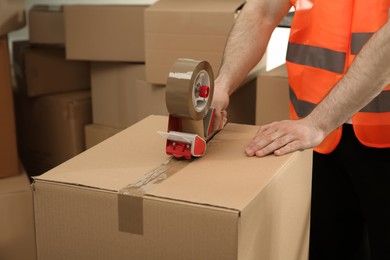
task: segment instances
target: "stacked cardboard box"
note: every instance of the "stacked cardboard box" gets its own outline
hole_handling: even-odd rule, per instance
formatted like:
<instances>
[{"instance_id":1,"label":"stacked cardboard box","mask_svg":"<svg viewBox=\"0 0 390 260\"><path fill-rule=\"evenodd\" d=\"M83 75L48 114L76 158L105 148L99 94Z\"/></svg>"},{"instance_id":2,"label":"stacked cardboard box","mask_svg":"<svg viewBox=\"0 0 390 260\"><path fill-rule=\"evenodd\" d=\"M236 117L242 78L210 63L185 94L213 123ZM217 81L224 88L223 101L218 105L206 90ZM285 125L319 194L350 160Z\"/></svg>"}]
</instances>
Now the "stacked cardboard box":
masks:
<instances>
[{"instance_id":1,"label":"stacked cardboard box","mask_svg":"<svg viewBox=\"0 0 390 260\"><path fill-rule=\"evenodd\" d=\"M63 14L63 6L41 5L37 5L32 7L29 11L29 39L30 43L41 44L49 44L64 45L65 43L64 23Z\"/></svg>"},{"instance_id":2,"label":"stacked cardboard box","mask_svg":"<svg viewBox=\"0 0 390 260\"><path fill-rule=\"evenodd\" d=\"M80 60L91 61L91 83L93 118L93 124L85 128L87 146L91 147L100 141L152 114L166 115L165 98L165 87L145 82L144 19L144 11L149 6L143 5L68 5L63 7L64 13L66 55L68 60Z\"/></svg>"},{"instance_id":3,"label":"stacked cardboard box","mask_svg":"<svg viewBox=\"0 0 390 260\"><path fill-rule=\"evenodd\" d=\"M20 173L17 146L17 141L15 131L15 119L12 92L12 69L10 63L10 55L8 45L8 33L21 28L25 25L25 18L24 1L20 0L10 1L0 0L0 81L0 159L0 178L18 175Z\"/></svg>"},{"instance_id":4,"label":"stacked cardboard box","mask_svg":"<svg viewBox=\"0 0 390 260\"><path fill-rule=\"evenodd\" d=\"M86 90L90 89L90 67L89 63L81 61L72 61L66 60L64 48L48 46L38 46L29 44L27 41L16 41L13 45L15 75L17 82L17 92L30 97L35 97L72 91Z\"/></svg>"},{"instance_id":5,"label":"stacked cardboard box","mask_svg":"<svg viewBox=\"0 0 390 260\"><path fill-rule=\"evenodd\" d=\"M174 62L179 58L187 58L199 60L205 60L210 63L215 76L217 76L220 68L227 39L231 29L245 1L239 0L228 1L220 0L214 1L208 0L190 1L160 0L145 10L145 48L146 70L146 81L155 84L166 84L169 73ZM248 76L241 89L234 93L231 98L228 110L228 118L229 122L251 124L255 124L256 94L256 75L265 70L266 62L266 55L256 67Z\"/></svg>"},{"instance_id":6,"label":"stacked cardboard box","mask_svg":"<svg viewBox=\"0 0 390 260\"><path fill-rule=\"evenodd\" d=\"M224 48L230 31L238 14L240 8L245 1L239 0L234 0L230 1L220 0L179 1L171 0L160 0L145 10L145 44L146 66L146 77L147 81L155 84L166 84L167 76L174 62L179 58L189 58L199 60L207 60L211 65L215 75L217 75L222 59Z\"/></svg>"},{"instance_id":7,"label":"stacked cardboard box","mask_svg":"<svg viewBox=\"0 0 390 260\"><path fill-rule=\"evenodd\" d=\"M15 260L23 259L36 260L35 230L34 223L33 202L32 191L28 177L19 164L19 159L17 145L13 97L12 92L13 88L12 79L8 38L7 34L24 26L25 22L24 0L18 0L8 1L6 0L0 0L0 259Z\"/></svg>"},{"instance_id":8,"label":"stacked cardboard box","mask_svg":"<svg viewBox=\"0 0 390 260\"><path fill-rule=\"evenodd\" d=\"M25 12L24 8L25 2L24 0L15 0L11 1L5 0L0 0L0 36L16 30L21 28L25 26Z\"/></svg>"},{"instance_id":9,"label":"stacked cardboard box","mask_svg":"<svg viewBox=\"0 0 390 260\"><path fill-rule=\"evenodd\" d=\"M145 62L144 45L144 31L143 27L144 21L144 11L147 6L143 5L64 5L65 41L67 57L69 59L93 61L108 61L141 62Z\"/></svg>"},{"instance_id":10,"label":"stacked cardboard box","mask_svg":"<svg viewBox=\"0 0 390 260\"><path fill-rule=\"evenodd\" d=\"M205 156L196 160L169 160L165 153L165 140L155 132L165 130L168 119L163 116L150 116L52 170L36 178L34 184L34 196L38 253L38 259L135 259L139 260L154 259L203 259L246 260L265 259L269 260L308 259L308 249L311 182L311 151L307 150L277 157L272 155L262 158L246 157L243 150L257 130L256 126L229 124L209 142Z\"/></svg>"},{"instance_id":11,"label":"stacked cardboard box","mask_svg":"<svg viewBox=\"0 0 390 260\"><path fill-rule=\"evenodd\" d=\"M0 178L5 177L19 175L19 164L15 126L14 108L12 94L11 71L8 47L8 37L4 36L0 36L0 145Z\"/></svg>"},{"instance_id":12,"label":"stacked cardboard box","mask_svg":"<svg viewBox=\"0 0 390 260\"><path fill-rule=\"evenodd\" d=\"M13 43L14 70L17 84L15 95L17 122L17 127L20 155L28 174L33 176L41 174L85 150L84 126L92 122L90 87L90 64L85 61L73 61L67 60L64 45L64 37L63 14L61 6L34 6L29 11L29 31L30 37L29 41L21 41Z\"/></svg>"},{"instance_id":13,"label":"stacked cardboard box","mask_svg":"<svg viewBox=\"0 0 390 260\"><path fill-rule=\"evenodd\" d=\"M274 121L289 119L289 88L287 74L287 70L285 64L283 64L267 72L264 72L258 75L257 81L256 100L256 125L262 125L270 123Z\"/></svg>"},{"instance_id":14,"label":"stacked cardboard box","mask_svg":"<svg viewBox=\"0 0 390 260\"><path fill-rule=\"evenodd\" d=\"M145 64L115 63L93 63L91 71L92 92L93 112L93 122L97 124L117 127L123 129L137 122L150 114L154 114L167 115L167 110L165 104L165 90L164 86L149 84L144 81L145 75Z\"/></svg>"}]
</instances>

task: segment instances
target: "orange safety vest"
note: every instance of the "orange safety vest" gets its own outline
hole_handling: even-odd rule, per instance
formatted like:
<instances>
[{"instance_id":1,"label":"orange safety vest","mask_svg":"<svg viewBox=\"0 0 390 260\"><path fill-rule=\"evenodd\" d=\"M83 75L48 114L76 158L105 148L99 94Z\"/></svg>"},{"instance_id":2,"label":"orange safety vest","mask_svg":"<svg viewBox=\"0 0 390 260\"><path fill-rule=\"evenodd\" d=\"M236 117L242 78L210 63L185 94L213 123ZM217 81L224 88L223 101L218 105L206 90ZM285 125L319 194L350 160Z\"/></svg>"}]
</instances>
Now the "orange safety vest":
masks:
<instances>
[{"instance_id":1,"label":"orange safety vest","mask_svg":"<svg viewBox=\"0 0 390 260\"><path fill-rule=\"evenodd\" d=\"M357 54L373 33L383 26L387 20L390 4L390 0L341 0L337 1L319 0L290 0L295 8L295 14L292 22L286 59L289 78L290 96L290 118L295 119L302 118L309 114L315 107L337 83L344 75ZM352 121L355 133L360 142L367 146L381 148L390 147L390 84L380 94L365 107L352 117ZM315 150L321 153L329 153L335 149L341 138L342 130L340 126L330 134Z\"/></svg>"}]
</instances>

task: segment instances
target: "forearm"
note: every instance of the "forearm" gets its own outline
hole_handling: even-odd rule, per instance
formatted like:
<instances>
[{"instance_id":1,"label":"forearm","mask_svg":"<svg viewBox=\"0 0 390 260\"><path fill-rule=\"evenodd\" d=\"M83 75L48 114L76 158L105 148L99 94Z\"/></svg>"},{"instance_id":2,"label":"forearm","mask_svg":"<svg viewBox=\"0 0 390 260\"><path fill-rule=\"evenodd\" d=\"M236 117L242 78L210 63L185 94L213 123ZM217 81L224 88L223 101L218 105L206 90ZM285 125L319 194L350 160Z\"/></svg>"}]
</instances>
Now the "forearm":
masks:
<instances>
[{"instance_id":1,"label":"forearm","mask_svg":"<svg viewBox=\"0 0 390 260\"><path fill-rule=\"evenodd\" d=\"M345 122L366 105L382 91L390 82L390 67L388 63L390 59L390 22L388 21L383 27L374 34L356 57L350 68L346 74L335 87L313 111L313 112L306 118L327 134Z\"/></svg>"},{"instance_id":2,"label":"forearm","mask_svg":"<svg viewBox=\"0 0 390 260\"><path fill-rule=\"evenodd\" d=\"M229 36L225 50L221 68L218 76L216 80L216 86L222 88L226 88L226 91L229 95L235 91L253 67L258 63L265 53L272 32L278 23L290 8L288 0L253 0L247 2L237 20Z\"/></svg>"}]
</instances>

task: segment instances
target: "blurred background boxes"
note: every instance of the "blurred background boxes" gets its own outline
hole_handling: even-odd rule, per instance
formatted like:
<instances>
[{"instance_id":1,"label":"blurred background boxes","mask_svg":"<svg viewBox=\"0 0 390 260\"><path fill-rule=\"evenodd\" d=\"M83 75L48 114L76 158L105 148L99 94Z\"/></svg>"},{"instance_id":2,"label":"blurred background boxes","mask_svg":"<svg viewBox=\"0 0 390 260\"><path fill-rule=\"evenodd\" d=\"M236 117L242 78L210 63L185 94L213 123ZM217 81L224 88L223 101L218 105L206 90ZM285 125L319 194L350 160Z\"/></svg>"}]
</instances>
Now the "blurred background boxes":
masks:
<instances>
[{"instance_id":1,"label":"blurred background boxes","mask_svg":"<svg viewBox=\"0 0 390 260\"><path fill-rule=\"evenodd\" d=\"M112 61L145 62L144 45L144 11L147 6L133 5L66 5L64 7L66 54L67 59L98 61Z\"/></svg>"},{"instance_id":2,"label":"blurred background boxes","mask_svg":"<svg viewBox=\"0 0 390 260\"><path fill-rule=\"evenodd\" d=\"M59 93L69 91L90 89L90 66L88 62L84 61L71 61L65 59L65 48L47 45L32 45L25 41L18 41L13 43L14 49L14 63L16 79L18 83L17 88L18 92L22 92L31 97L43 95Z\"/></svg>"},{"instance_id":3,"label":"blurred background boxes","mask_svg":"<svg viewBox=\"0 0 390 260\"><path fill-rule=\"evenodd\" d=\"M37 44L47 44L64 45L65 43L64 21L63 14L63 7L56 5L36 5L31 8L28 13L29 17L29 24L28 28L29 32L29 39L30 43Z\"/></svg>"},{"instance_id":4,"label":"blurred background boxes","mask_svg":"<svg viewBox=\"0 0 390 260\"><path fill-rule=\"evenodd\" d=\"M14 108L12 90L11 71L9 58L8 41L7 36L0 36L0 178L5 177L18 175L20 173L17 146L17 142L15 128L15 123Z\"/></svg>"},{"instance_id":5,"label":"blurred background boxes","mask_svg":"<svg viewBox=\"0 0 390 260\"><path fill-rule=\"evenodd\" d=\"M73 91L58 94L46 95L35 98L30 98L23 96L17 96L15 99L17 106L17 127L20 155L27 172L33 176L41 174L71 158L85 150L84 126L92 122L90 91Z\"/></svg>"},{"instance_id":6,"label":"blurred background boxes","mask_svg":"<svg viewBox=\"0 0 390 260\"><path fill-rule=\"evenodd\" d=\"M168 115L165 103L165 87L151 84L144 82L145 74L145 65L132 63L113 63L93 62L91 65L91 83L93 116L93 124L105 125L120 128L125 128L137 122L150 114L164 115Z\"/></svg>"},{"instance_id":7,"label":"blurred background boxes","mask_svg":"<svg viewBox=\"0 0 390 260\"><path fill-rule=\"evenodd\" d=\"M146 81L155 84L166 84L167 76L174 62L179 58L188 58L200 60L207 60L211 65L215 75L217 75L221 64L224 49L227 39L229 33L241 6L245 2L242 0L234 0L230 1L216 0L180 1L168 0L160 0L145 10L145 45Z\"/></svg>"},{"instance_id":8,"label":"blurred background boxes","mask_svg":"<svg viewBox=\"0 0 390 260\"><path fill-rule=\"evenodd\" d=\"M21 28L25 26L25 0L0 0L0 36Z\"/></svg>"},{"instance_id":9,"label":"blurred background boxes","mask_svg":"<svg viewBox=\"0 0 390 260\"><path fill-rule=\"evenodd\" d=\"M269 71L261 73L257 76L256 105L255 112L256 110L256 125L262 125L270 123L274 121L284 120L289 119L289 89L286 65L283 64Z\"/></svg>"}]
</instances>

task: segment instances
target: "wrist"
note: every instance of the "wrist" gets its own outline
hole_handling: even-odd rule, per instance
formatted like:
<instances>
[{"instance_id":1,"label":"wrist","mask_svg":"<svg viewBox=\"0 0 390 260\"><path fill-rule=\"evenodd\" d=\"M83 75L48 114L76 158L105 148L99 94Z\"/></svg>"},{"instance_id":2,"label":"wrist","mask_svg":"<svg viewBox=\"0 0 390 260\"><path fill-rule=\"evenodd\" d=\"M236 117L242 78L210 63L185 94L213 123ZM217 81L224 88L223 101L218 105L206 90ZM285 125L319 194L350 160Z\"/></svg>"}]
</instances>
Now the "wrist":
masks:
<instances>
[{"instance_id":1,"label":"wrist","mask_svg":"<svg viewBox=\"0 0 390 260\"><path fill-rule=\"evenodd\" d=\"M218 77L215 79L214 86L214 91L222 92L229 96L230 96L233 91L231 91L231 87L232 88L228 83L229 83L226 77Z\"/></svg>"}]
</instances>

